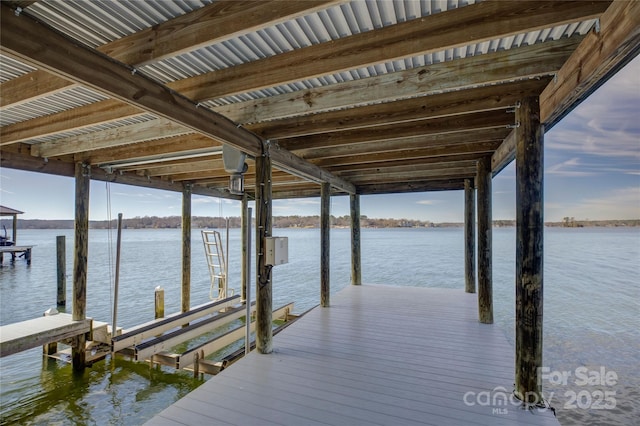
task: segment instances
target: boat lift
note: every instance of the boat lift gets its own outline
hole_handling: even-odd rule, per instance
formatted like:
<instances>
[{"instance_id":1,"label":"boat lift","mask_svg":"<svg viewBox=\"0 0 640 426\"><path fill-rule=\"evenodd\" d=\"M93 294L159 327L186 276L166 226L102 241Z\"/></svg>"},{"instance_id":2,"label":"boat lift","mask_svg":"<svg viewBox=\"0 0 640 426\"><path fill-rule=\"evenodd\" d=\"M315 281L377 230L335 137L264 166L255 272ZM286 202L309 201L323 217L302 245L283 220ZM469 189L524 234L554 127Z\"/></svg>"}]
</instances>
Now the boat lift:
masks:
<instances>
[{"instance_id":1,"label":"boat lift","mask_svg":"<svg viewBox=\"0 0 640 426\"><path fill-rule=\"evenodd\" d=\"M209 296L211 300L221 300L234 295L234 289L228 290L228 264L225 252L222 247L220 232L208 230L201 230L205 253L210 276L211 284ZM229 234L228 227L227 227L227 238L226 245L228 253Z\"/></svg>"}]
</instances>

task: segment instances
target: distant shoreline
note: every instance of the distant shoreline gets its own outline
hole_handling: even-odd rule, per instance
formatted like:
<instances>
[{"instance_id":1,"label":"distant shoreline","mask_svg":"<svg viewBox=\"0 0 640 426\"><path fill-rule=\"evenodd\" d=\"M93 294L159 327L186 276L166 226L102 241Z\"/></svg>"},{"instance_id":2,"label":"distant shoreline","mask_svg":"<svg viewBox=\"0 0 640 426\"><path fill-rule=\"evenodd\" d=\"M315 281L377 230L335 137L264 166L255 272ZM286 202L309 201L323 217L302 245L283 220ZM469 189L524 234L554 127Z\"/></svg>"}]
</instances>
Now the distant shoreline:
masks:
<instances>
[{"instance_id":1,"label":"distant shoreline","mask_svg":"<svg viewBox=\"0 0 640 426\"><path fill-rule=\"evenodd\" d=\"M446 228L463 227L464 223L452 222L437 223L426 221L403 219L390 219L370 218L361 216L361 228ZM566 218L561 222L545 222L546 227L584 228L605 227L640 227L640 219L618 220L576 220L572 218ZM182 226L180 216L160 217L144 217L123 219L124 229L178 229ZM274 216L272 225L276 228L320 228L320 216ZM74 220L58 220L18 219L17 223L18 229L74 229ZM197 229L212 228L224 228L226 224L225 220L218 217L207 217L193 216L191 226ZM337 217L331 216L331 224L333 228L350 228L350 216ZM90 229L102 229L115 228L116 221L112 220L110 225L108 221L90 221ZM493 220L493 227L499 228L506 227L515 227L515 220ZM229 217L229 224L230 228L240 228L240 217ZM9 231L13 226L11 220L3 219L0 223L0 234L3 226Z\"/></svg>"}]
</instances>

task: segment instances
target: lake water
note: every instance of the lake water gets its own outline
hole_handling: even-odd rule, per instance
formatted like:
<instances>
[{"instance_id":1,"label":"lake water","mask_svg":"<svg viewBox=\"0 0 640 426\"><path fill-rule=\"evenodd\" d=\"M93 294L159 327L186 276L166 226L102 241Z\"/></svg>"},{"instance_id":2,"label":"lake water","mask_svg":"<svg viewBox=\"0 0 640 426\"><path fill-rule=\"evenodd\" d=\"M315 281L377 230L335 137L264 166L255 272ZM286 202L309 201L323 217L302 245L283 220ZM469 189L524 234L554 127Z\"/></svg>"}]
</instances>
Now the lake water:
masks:
<instances>
[{"instance_id":1,"label":"lake water","mask_svg":"<svg viewBox=\"0 0 640 426\"><path fill-rule=\"evenodd\" d=\"M563 425L637 425L640 412L640 229L547 228L545 232L544 323L544 365L549 369L543 381L545 393ZM1 424L140 424L202 383L187 373L178 373L120 359L99 362L79 376L72 373L70 365L43 359L39 348L0 359ZM464 288L463 232L461 228L427 229L362 229L363 283L391 285L456 288ZM127 328L154 319L154 287L165 287L166 314L180 311L181 230L123 230L118 315L118 325ZM0 325L38 317L56 303L56 235L67 236L67 301L71 300L73 230L18 230L19 244L35 244L32 264L28 267L23 260L0 268ZM306 311L319 303L320 234L318 229L274 229L274 236L288 236L290 263L273 269L274 307L294 300L297 312ZM496 326L502 328L509 341L514 342L515 228L501 228L493 230L493 289ZM113 276L109 265L114 262L115 233L102 230L90 230L87 315L99 321L111 322ZM350 284L350 234L348 229L331 230L331 292ZM207 302L210 283L199 231L193 230L191 306ZM230 230L230 287L240 289L240 230Z\"/></svg>"}]
</instances>

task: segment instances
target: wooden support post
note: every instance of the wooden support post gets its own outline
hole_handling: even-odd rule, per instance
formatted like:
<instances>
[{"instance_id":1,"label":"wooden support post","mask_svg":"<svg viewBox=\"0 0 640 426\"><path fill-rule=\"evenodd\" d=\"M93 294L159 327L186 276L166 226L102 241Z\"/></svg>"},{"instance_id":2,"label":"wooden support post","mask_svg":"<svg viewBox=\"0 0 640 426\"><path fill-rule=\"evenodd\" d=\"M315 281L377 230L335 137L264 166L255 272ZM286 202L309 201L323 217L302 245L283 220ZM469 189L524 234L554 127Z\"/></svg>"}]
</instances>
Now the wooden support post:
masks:
<instances>
[{"instance_id":1,"label":"wooden support post","mask_svg":"<svg viewBox=\"0 0 640 426\"><path fill-rule=\"evenodd\" d=\"M249 230L248 217L248 198L245 192L242 197L241 206L241 287L241 298L244 302L247 298L247 287L250 282L247 265L248 263L248 248L247 239ZM226 256L229 256L228 252Z\"/></svg>"},{"instance_id":2,"label":"wooden support post","mask_svg":"<svg viewBox=\"0 0 640 426\"><path fill-rule=\"evenodd\" d=\"M543 208L543 128L540 122L540 106L538 97L531 97L524 99L516 114L516 119L520 124L517 129L516 156L516 270L516 331L515 335L516 365L515 381L516 395L527 403L538 403L542 401L542 390L538 375L539 370L542 366L543 344L543 235L544 231Z\"/></svg>"},{"instance_id":3,"label":"wooden support post","mask_svg":"<svg viewBox=\"0 0 640 426\"><path fill-rule=\"evenodd\" d=\"M489 324L493 323L492 277L492 195L491 186L492 180L490 158L486 157L478 160L477 191L478 241L478 295L479 317L479 322Z\"/></svg>"},{"instance_id":4,"label":"wooden support post","mask_svg":"<svg viewBox=\"0 0 640 426\"><path fill-rule=\"evenodd\" d=\"M155 319L164 318L165 313L164 308L164 289L160 286L156 286L154 295L155 303ZM115 331L114 334L115 336Z\"/></svg>"},{"instance_id":5,"label":"wooden support post","mask_svg":"<svg viewBox=\"0 0 640 426\"><path fill-rule=\"evenodd\" d=\"M192 192L190 184L185 184L183 188L182 207L182 272L181 301L181 312L187 312L190 308L190 293L191 271L191 198Z\"/></svg>"},{"instance_id":6,"label":"wooden support post","mask_svg":"<svg viewBox=\"0 0 640 426\"><path fill-rule=\"evenodd\" d=\"M323 307L330 307L330 203L331 185L327 182L321 183L321 204L320 227L321 244L320 263L320 279L321 283L320 296L320 305Z\"/></svg>"},{"instance_id":7,"label":"wooden support post","mask_svg":"<svg viewBox=\"0 0 640 426\"><path fill-rule=\"evenodd\" d=\"M56 239L57 267L57 307L62 308L66 307L66 241L65 236L57 236Z\"/></svg>"},{"instance_id":8,"label":"wooden support post","mask_svg":"<svg viewBox=\"0 0 640 426\"><path fill-rule=\"evenodd\" d=\"M17 238L17 215L15 214L13 215L12 228L12 240L14 244L14 245L18 245Z\"/></svg>"},{"instance_id":9,"label":"wooden support post","mask_svg":"<svg viewBox=\"0 0 640 426\"><path fill-rule=\"evenodd\" d=\"M266 238L271 236L272 224L271 160L268 154L268 148L265 153L255 159L256 177L256 253L257 265L256 272L257 276L256 295L256 325L255 330L256 348L259 353L267 354L272 352L272 286L271 273L272 266L266 264Z\"/></svg>"},{"instance_id":10,"label":"wooden support post","mask_svg":"<svg viewBox=\"0 0 640 426\"><path fill-rule=\"evenodd\" d=\"M472 179L465 179L464 186L465 184L465 214L464 212L465 220L465 291L468 293L476 293L476 279L475 270L476 266L475 257L475 207L475 190Z\"/></svg>"},{"instance_id":11,"label":"wooden support post","mask_svg":"<svg viewBox=\"0 0 640 426\"><path fill-rule=\"evenodd\" d=\"M90 166L83 163L76 163L75 168L75 239L73 285L73 299L72 320L77 321L84 320L86 316L86 296L88 261L89 206L90 186ZM85 367L86 355L86 336L82 334L73 338L72 353L72 363L74 371L83 371Z\"/></svg>"},{"instance_id":12,"label":"wooden support post","mask_svg":"<svg viewBox=\"0 0 640 426\"><path fill-rule=\"evenodd\" d=\"M360 223L360 196L356 194L350 194L350 204L351 226L351 285L362 285L361 266L361 246Z\"/></svg>"}]
</instances>

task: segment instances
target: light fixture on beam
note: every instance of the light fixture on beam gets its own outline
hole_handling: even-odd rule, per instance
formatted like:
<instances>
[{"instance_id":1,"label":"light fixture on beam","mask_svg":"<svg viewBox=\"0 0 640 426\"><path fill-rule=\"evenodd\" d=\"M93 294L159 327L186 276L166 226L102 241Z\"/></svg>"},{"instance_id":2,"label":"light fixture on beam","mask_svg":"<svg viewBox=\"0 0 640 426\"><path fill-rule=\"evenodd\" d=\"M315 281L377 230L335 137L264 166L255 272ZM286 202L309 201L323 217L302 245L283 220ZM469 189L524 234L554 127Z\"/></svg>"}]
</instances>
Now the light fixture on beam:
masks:
<instances>
[{"instance_id":1,"label":"light fixture on beam","mask_svg":"<svg viewBox=\"0 0 640 426\"><path fill-rule=\"evenodd\" d=\"M248 166L245 161L246 157L246 154L228 145L223 145L223 150L222 152L224 168L227 173L230 173L229 190L230 193L236 195L242 195L244 192L244 178L243 174L248 170Z\"/></svg>"}]
</instances>

